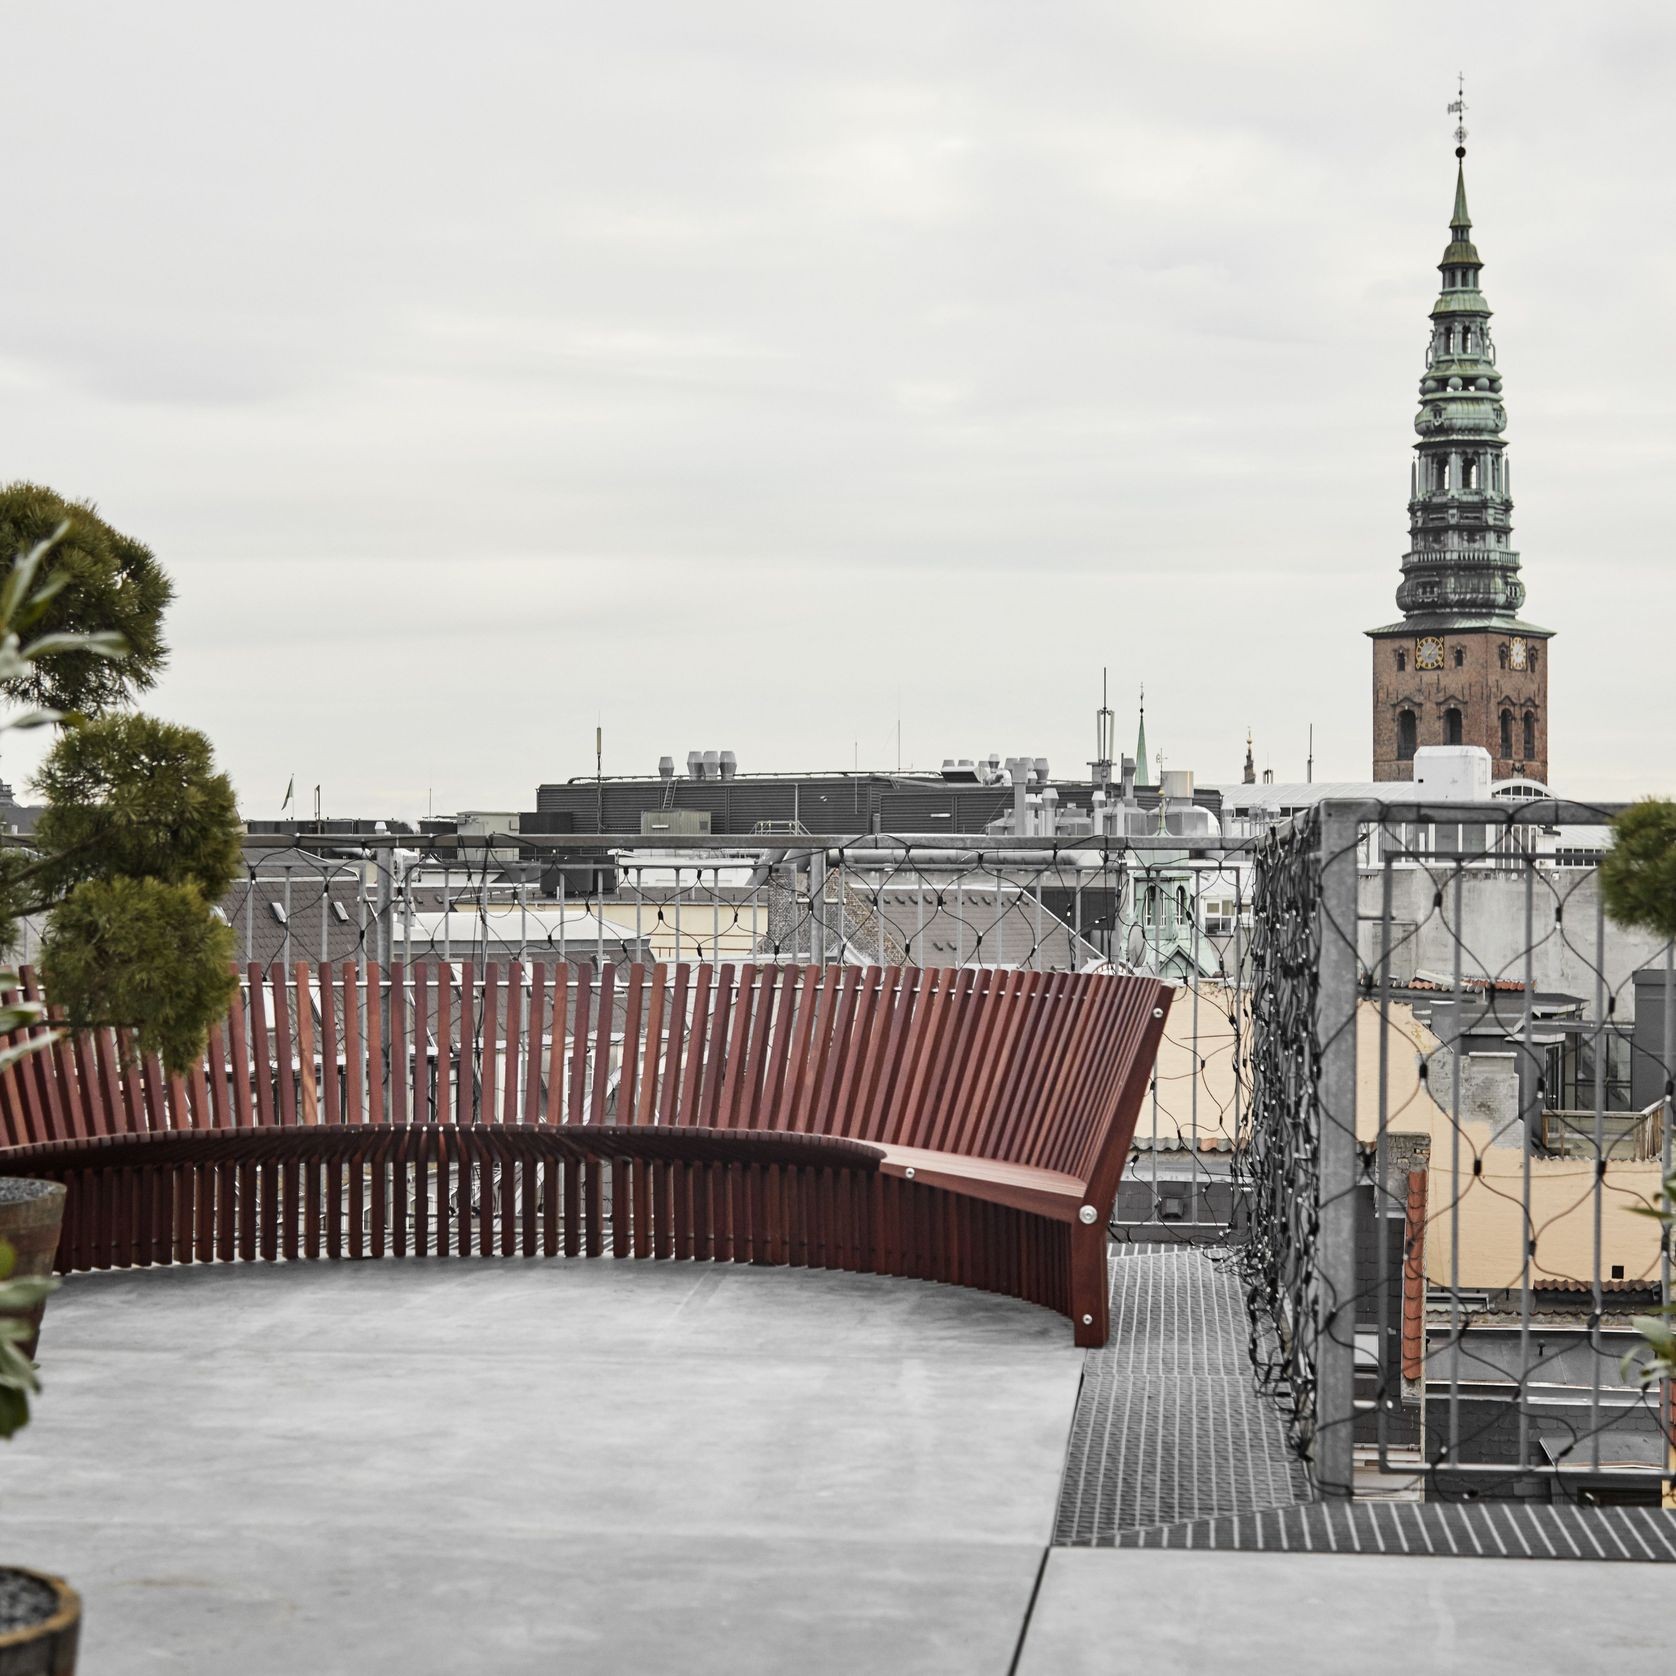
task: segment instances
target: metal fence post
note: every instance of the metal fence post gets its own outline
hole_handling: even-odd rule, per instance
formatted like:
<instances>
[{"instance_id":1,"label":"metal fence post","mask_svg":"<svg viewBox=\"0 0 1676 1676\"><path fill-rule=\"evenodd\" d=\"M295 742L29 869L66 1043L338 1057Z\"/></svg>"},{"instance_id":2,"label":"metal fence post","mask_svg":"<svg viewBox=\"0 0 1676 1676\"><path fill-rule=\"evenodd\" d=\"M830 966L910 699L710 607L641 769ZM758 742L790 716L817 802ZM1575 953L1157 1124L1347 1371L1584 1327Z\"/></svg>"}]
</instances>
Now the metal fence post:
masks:
<instances>
[{"instance_id":1,"label":"metal fence post","mask_svg":"<svg viewBox=\"0 0 1676 1676\"><path fill-rule=\"evenodd\" d=\"M1317 1096L1318 1196L1316 1275L1316 1384L1311 1453L1317 1489L1324 1495L1349 1497L1353 1492L1357 1144L1356 1139L1358 957L1357 916L1359 808L1328 803L1322 806L1317 936L1319 961L1314 1025L1320 1060Z\"/></svg>"}]
</instances>

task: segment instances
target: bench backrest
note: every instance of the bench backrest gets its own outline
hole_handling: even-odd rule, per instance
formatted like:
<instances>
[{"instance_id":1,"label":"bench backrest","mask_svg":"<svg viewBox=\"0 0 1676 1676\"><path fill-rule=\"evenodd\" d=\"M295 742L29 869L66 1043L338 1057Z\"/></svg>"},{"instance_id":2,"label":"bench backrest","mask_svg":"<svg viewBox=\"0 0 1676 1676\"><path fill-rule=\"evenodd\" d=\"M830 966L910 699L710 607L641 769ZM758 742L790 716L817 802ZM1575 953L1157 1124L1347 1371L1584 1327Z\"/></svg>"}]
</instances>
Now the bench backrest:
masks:
<instances>
[{"instance_id":1,"label":"bench backrest","mask_svg":"<svg viewBox=\"0 0 1676 1676\"><path fill-rule=\"evenodd\" d=\"M1058 1170L1085 1180L1129 1133L1114 1134L1155 1051L1163 986L1149 979L985 969L756 965L594 966L509 963L377 967L323 964L249 970L228 1018L212 1032L206 1062L186 1077L166 1077L154 1059L132 1062L118 1033L85 1031L0 1071L0 1126L5 1144L167 1130L352 1123L655 1123L811 1133L922 1147Z\"/></svg>"}]
</instances>

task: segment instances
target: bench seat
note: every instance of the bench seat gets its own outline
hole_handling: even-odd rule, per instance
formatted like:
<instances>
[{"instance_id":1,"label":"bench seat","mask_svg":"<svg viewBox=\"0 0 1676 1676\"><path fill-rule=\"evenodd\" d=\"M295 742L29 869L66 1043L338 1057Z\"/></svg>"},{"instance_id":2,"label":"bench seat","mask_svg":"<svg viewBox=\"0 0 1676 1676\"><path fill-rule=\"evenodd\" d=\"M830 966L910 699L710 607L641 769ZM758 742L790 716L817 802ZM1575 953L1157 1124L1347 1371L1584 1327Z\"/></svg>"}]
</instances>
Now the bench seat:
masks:
<instances>
[{"instance_id":1,"label":"bench seat","mask_svg":"<svg viewBox=\"0 0 1676 1676\"><path fill-rule=\"evenodd\" d=\"M1100 974L866 967L534 965L252 968L196 1072L171 1078L108 1030L62 1038L0 1072L0 1172L62 1180L68 1188L60 1270L177 1262L420 1255L631 1256L847 1268L953 1282L1024 1298L1070 1316L1078 1344L1103 1344L1109 1329L1105 1230L1165 1022L1171 991L1155 980Z\"/></svg>"}]
</instances>

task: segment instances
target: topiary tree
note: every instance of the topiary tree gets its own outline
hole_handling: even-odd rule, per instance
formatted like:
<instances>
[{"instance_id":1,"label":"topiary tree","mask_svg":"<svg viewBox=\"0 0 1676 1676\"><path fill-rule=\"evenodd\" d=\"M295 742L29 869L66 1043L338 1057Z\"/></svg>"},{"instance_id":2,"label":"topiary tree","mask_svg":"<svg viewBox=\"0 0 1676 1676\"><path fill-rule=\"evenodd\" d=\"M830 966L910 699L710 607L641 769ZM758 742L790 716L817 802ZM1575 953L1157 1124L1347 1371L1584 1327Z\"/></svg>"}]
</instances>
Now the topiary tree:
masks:
<instances>
[{"instance_id":1,"label":"topiary tree","mask_svg":"<svg viewBox=\"0 0 1676 1676\"><path fill-rule=\"evenodd\" d=\"M234 991L232 931L214 908L240 866L240 830L233 791L201 733L112 707L151 683L166 656L161 617L173 589L147 549L112 530L90 510L30 484L0 490L0 532L37 528L44 509L68 513L14 560L0 587L0 692L34 707L0 720L0 728L58 725L63 732L38 777L48 803L30 843L0 850L0 949L15 948L25 917L44 917L41 972L47 992L71 1029L118 1025L130 1033L136 1052L155 1052L171 1071L185 1071L199 1060L209 1026L223 1014ZM0 987L12 997L0 1010L0 1032L40 1021L43 1010L17 999L17 974L0 971ZM0 1065L51 1039L36 1033L0 1052Z\"/></svg>"},{"instance_id":2,"label":"topiary tree","mask_svg":"<svg viewBox=\"0 0 1676 1676\"><path fill-rule=\"evenodd\" d=\"M52 590L36 596L42 608L29 624L35 634L53 640L49 655L39 649L27 672L13 671L0 678L0 692L24 705L93 715L152 687L167 658L161 623L174 594L172 584L148 547L110 527L88 502L72 502L40 485L16 481L0 490L0 556L20 555L49 542L51 556L45 571Z\"/></svg>"},{"instance_id":3,"label":"topiary tree","mask_svg":"<svg viewBox=\"0 0 1676 1676\"><path fill-rule=\"evenodd\" d=\"M1666 938L1676 938L1676 802L1647 798L1622 811L1613 822L1613 844L1599 869L1602 898L1608 913L1620 924L1646 929ZM1676 1304L1667 1303L1657 1315L1636 1317L1632 1324L1644 1341L1644 1347L1623 1358L1624 1375L1646 1385L1676 1380ZM1669 1176L1651 1206L1634 1208L1662 1223L1664 1242L1676 1240L1676 1174Z\"/></svg>"},{"instance_id":4,"label":"topiary tree","mask_svg":"<svg viewBox=\"0 0 1676 1676\"><path fill-rule=\"evenodd\" d=\"M1601 892L1607 912L1621 924L1649 929L1666 938L1676 937L1676 802L1646 798L1621 811L1612 824L1613 845L1599 867Z\"/></svg>"}]
</instances>

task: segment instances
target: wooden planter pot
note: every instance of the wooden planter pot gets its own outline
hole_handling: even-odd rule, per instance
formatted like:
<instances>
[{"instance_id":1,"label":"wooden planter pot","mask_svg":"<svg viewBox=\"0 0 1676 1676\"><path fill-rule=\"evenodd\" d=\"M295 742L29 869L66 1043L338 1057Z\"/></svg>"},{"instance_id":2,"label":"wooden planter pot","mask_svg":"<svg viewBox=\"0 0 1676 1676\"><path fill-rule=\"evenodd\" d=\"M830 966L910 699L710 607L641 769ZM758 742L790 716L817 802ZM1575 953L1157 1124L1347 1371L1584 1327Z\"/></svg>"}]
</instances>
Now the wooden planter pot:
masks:
<instances>
[{"instance_id":1,"label":"wooden planter pot","mask_svg":"<svg viewBox=\"0 0 1676 1676\"><path fill-rule=\"evenodd\" d=\"M0 1238L10 1242L16 1253L14 1277L46 1276L52 1272L66 1200L66 1190L62 1183L24 1178L0 1177ZM31 1359L35 1355L45 1303L27 1312L0 1312L31 1323L32 1332L19 1348ZM4 1666L0 1664L0 1676L4 1676Z\"/></svg>"},{"instance_id":2,"label":"wooden planter pot","mask_svg":"<svg viewBox=\"0 0 1676 1676\"><path fill-rule=\"evenodd\" d=\"M73 1676L76 1664L81 1611L79 1595L60 1578L18 1567L0 1567L0 1586L33 1583L50 1592L55 1602L48 1614L33 1623L0 1634L0 1676Z\"/></svg>"}]
</instances>

